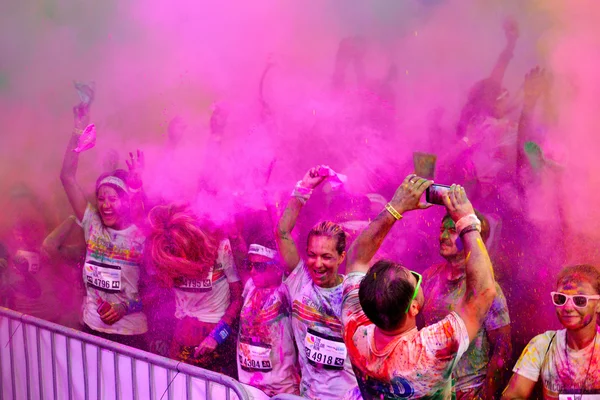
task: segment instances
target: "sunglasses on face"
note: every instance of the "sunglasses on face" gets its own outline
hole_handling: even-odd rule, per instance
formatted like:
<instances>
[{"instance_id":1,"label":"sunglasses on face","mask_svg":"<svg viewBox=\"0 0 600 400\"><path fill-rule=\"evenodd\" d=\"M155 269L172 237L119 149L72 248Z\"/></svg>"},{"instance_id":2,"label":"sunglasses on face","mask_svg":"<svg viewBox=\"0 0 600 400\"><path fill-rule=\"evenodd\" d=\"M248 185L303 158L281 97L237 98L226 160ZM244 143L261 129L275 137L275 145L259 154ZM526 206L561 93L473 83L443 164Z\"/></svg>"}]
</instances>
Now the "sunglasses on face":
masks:
<instances>
[{"instance_id":1,"label":"sunglasses on face","mask_svg":"<svg viewBox=\"0 0 600 400\"><path fill-rule=\"evenodd\" d=\"M568 300L570 299L575 307L580 308L585 308L588 304L588 300L596 300L600 299L600 295L569 295L558 292L551 292L552 301L555 306L565 306Z\"/></svg>"},{"instance_id":2,"label":"sunglasses on face","mask_svg":"<svg viewBox=\"0 0 600 400\"><path fill-rule=\"evenodd\" d=\"M422 277L419 273L412 271L410 271L413 275L417 281L413 295L409 303L405 312L407 314L409 310L412 303L416 298L418 294L422 279Z\"/></svg>"},{"instance_id":3,"label":"sunglasses on face","mask_svg":"<svg viewBox=\"0 0 600 400\"><path fill-rule=\"evenodd\" d=\"M246 258L243 262L243 266L246 270L250 271L254 268L257 272L264 272L268 267L272 266L276 266L278 264L274 261L260 262L254 262L250 261Z\"/></svg>"}]
</instances>

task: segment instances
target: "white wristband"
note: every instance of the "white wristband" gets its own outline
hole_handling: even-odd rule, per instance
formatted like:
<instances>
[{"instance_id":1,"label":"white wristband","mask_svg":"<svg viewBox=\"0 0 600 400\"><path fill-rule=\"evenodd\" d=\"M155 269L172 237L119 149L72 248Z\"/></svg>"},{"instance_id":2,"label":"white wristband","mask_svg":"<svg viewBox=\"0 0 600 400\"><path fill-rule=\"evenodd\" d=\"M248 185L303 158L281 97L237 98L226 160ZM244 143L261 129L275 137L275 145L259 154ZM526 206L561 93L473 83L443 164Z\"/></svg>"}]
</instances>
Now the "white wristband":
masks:
<instances>
[{"instance_id":1,"label":"white wristband","mask_svg":"<svg viewBox=\"0 0 600 400\"><path fill-rule=\"evenodd\" d=\"M477 217L475 214L470 214L463 217L456 222L455 223L456 231L460 234L461 231L467 227L473 225L477 225L481 230L481 222Z\"/></svg>"},{"instance_id":2,"label":"white wristband","mask_svg":"<svg viewBox=\"0 0 600 400\"><path fill-rule=\"evenodd\" d=\"M291 196L298 198L302 203L303 205L309 199L312 193L312 189L306 188L301 185L302 181L298 181L292 193L291 192Z\"/></svg>"}]
</instances>

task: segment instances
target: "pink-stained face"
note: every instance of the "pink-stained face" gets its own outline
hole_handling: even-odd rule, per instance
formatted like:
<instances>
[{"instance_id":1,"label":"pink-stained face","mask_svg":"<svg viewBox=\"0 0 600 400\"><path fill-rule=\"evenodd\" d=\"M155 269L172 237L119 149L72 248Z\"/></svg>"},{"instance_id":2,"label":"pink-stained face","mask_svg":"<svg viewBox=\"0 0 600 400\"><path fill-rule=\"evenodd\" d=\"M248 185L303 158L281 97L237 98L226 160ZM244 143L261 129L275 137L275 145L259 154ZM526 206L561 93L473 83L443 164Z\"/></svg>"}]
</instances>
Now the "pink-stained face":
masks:
<instances>
[{"instance_id":1,"label":"pink-stained face","mask_svg":"<svg viewBox=\"0 0 600 400\"><path fill-rule=\"evenodd\" d=\"M325 236L311 236L308 243L307 254L307 265L311 278L316 285L325 288L330 288L338 285L338 270L345 257L346 253L339 254L336 250L336 244L335 239Z\"/></svg>"},{"instance_id":2,"label":"pink-stained face","mask_svg":"<svg viewBox=\"0 0 600 400\"><path fill-rule=\"evenodd\" d=\"M130 212L129 203L122 200L117 192L114 188L107 185L103 185L98 189L97 198L97 205L103 224L107 227L119 230L125 228L130 216Z\"/></svg>"},{"instance_id":3,"label":"pink-stained face","mask_svg":"<svg viewBox=\"0 0 600 400\"><path fill-rule=\"evenodd\" d=\"M460 249L459 241L460 239L458 234L454 223L451 218L445 218L442 223L440 230L440 235L439 239L440 245L440 255L445 258L456 256L463 249Z\"/></svg>"},{"instance_id":4,"label":"pink-stained face","mask_svg":"<svg viewBox=\"0 0 600 400\"><path fill-rule=\"evenodd\" d=\"M555 306L556 312L559 320L564 327L568 330L578 330L586 326L595 320L596 315L600 310L600 300L589 299L586 306L582 308L576 307L573 303L572 299L568 299L563 306ZM568 295L588 295L592 296L598 294L590 283L584 280L578 279L574 279L559 285L556 291Z\"/></svg>"}]
</instances>

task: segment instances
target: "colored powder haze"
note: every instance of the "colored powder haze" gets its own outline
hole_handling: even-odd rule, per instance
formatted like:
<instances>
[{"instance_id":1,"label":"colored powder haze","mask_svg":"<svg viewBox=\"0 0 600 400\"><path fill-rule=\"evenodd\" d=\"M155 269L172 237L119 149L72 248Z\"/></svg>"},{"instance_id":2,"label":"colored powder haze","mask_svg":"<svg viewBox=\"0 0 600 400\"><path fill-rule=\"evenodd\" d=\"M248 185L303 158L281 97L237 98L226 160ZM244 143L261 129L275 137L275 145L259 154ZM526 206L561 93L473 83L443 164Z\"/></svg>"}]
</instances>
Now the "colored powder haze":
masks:
<instances>
[{"instance_id":1,"label":"colored powder haze","mask_svg":"<svg viewBox=\"0 0 600 400\"><path fill-rule=\"evenodd\" d=\"M280 204L308 168L321 162L348 176L347 190L354 195L378 192L389 200L395 188L412 169L412 151L437 153L439 184L455 166L443 163L456 141L454 130L471 85L488 76L505 43L502 21L510 14L519 22L521 35L503 83L517 97L526 71L538 64L553 72L553 95L538 104L537 127L544 126L545 139L539 141L547 155L563 165L560 178L542 171L528 191L530 221L515 221L501 209L502 232L495 242L496 273L508 297L514 328L521 343L557 324L547 293L553 287L555 274L563 263L598 262L597 202L600 186L596 111L600 90L597 22L600 18L600 4L593 0L573 2L537 0L383 0L369 1L329 0L317 2L277 1L242 2L228 0L178 3L163 0L84 2L64 0L31 0L2 4L0 15L0 182L3 210L0 222L4 238L14 234L13 228L20 218L43 221L41 237L72 212L59 182L60 165L72 125L71 107L78 101L72 80L95 81L96 97L91 113L98 132L97 147L82 154L77 179L92 197L96 177L116 161L122 169L127 152L140 148L146 153L146 186L150 195L192 202L196 209L222 222L232 215L263 207L264 188L272 201ZM438 260L438 227L443 211L439 208L408 214L395 230L382 251L419 272ZM353 203L316 193L299 221L298 238L303 243L307 228L321 218L367 219L382 207L362 204L363 215L343 215ZM354 67L347 67L344 89L332 90L335 57L341 38L362 37L367 91L357 85ZM219 141L210 135L209 120L213 106L225 111L227 125ZM38 200L25 202L17 193L32 191ZM270 108L267 113L261 105L259 89L262 76L262 96ZM206 189L195 195L199 182Z\"/></svg>"}]
</instances>

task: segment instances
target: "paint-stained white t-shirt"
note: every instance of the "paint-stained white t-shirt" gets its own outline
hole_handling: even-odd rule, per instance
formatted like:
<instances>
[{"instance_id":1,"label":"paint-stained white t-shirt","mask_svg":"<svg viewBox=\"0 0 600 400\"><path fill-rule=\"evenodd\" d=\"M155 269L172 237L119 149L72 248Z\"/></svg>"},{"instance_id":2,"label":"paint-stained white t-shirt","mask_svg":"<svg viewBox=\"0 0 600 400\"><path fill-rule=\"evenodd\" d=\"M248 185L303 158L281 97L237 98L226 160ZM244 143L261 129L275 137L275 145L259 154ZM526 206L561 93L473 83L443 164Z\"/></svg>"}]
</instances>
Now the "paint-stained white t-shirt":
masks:
<instances>
[{"instance_id":1,"label":"paint-stained white t-shirt","mask_svg":"<svg viewBox=\"0 0 600 400\"><path fill-rule=\"evenodd\" d=\"M455 390L460 391L481 386L484 384L491 354L488 332L510 325L510 321L506 299L500 286L496 283L496 296L476 336L471 342L467 351L459 360L453 372L453 378L455 382ZM440 264L427 269L423 274L423 291L426 295L424 304L421 313L425 325L432 325L444 318L460 304L466 291L466 277L465 273L453 280L448 279L448 272L445 264Z\"/></svg>"},{"instance_id":2,"label":"paint-stained white t-shirt","mask_svg":"<svg viewBox=\"0 0 600 400\"><path fill-rule=\"evenodd\" d=\"M469 347L469 339L467 329L459 315L453 312L436 324L426 327L419 331L416 327L412 330L398 336L383 349L379 350L375 347L374 334L375 326L365 315L360 304L358 294L360 283L365 275L364 273L351 273L346 278L343 284L344 297L342 315L344 338L356 375L363 400L373 400L399 398L411 398L452 399L451 373L458 360Z\"/></svg>"},{"instance_id":3,"label":"paint-stained white t-shirt","mask_svg":"<svg viewBox=\"0 0 600 400\"><path fill-rule=\"evenodd\" d=\"M217 258L215 265L211 266L208 276L204 279L193 279L181 278L175 281L174 290L176 301L176 305L175 318L182 319L187 316L198 319L199 321L209 323L218 323L225 313L230 304L230 294L229 283L237 282L239 279L235 265L230 243L228 239L220 241Z\"/></svg>"},{"instance_id":4,"label":"paint-stained white t-shirt","mask_svg":"<svg viewBox=\"0 0 600 400\"><path fill-rule=\"evenodd\" d=\"M353 370L342 338L341 323L342 284L332 288L322 288L313 283L306 266L301 260L296 268L284 282L288 286L292 301L292 323L302 374L300 385L301 396L313 399L326 400L343 398L346 393L357 385Z\"/></svg>"},{"instance_id":5,"label":"paint-stained white t-shirt","mask_svg":"<svg viewBox=\"0 0 600 400\"><path fill-rule=\"evenodd\" d=\"M282 284L276 287L264 288L257 288L251 278L246 283L243 295L244 301L240 317L240 328L238 340L237 355L238 373L240 382L248 384L260 389L271 397L281 393L299 394L300 370L292 329L291 308L291 301L287 287Z\"/></svg>"},{"instance_id":6,"label":"paint-stained white t-shirt","mask_svg":"<svg viewBox=\"0 0 600 400\"><path fill-rule=\"evenodd\" d=\"M585 348L580 350L574 350L566 347L566 330L548 331L533 338L524 350L512 371L532 381L537 381L542 376L544 399L558 399L558 394L579 393L580 388L585 393L600 393L600 332L596 333L595 341Z\"/></svg>"},{"instance_id":7,"label":"paint-stained white t-shirt","mask_svg":"<svg viewBox=\"0 0 600 400\"><path fill-rule=\"evenodd\" d=\"M83 308L83 321L94 330L110 334L133 335L144 334L147 330L147 320L144 312L139 312L128 314L112 325L107 325L101 320L97 310L103 300L112 303L118 303L130 300L139 299L138 284L140 277L140 264L145 238L139 228L132 224L128 228L121 230L115 230L104 226L98 211L88 204L82 222L87 248L85 262L83 270L83 279L86 286L86 295Z\"/></svg>"}]
</instances>

